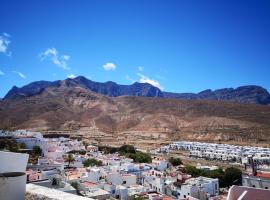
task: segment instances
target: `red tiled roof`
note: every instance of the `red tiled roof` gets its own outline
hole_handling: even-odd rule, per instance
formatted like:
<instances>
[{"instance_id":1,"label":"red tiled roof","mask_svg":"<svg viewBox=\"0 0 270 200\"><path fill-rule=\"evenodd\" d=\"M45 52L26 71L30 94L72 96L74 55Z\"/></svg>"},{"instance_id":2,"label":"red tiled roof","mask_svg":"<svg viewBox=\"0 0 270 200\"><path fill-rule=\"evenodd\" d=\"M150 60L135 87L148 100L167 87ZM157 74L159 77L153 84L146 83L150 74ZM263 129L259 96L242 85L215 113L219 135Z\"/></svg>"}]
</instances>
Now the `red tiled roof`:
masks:
<instances>
[{"instance_id":1,"label":"red tiled roof","mask_svg":"<svg viewBox=\"0 0 270 200\"><path fill-rule=\"evenodd\" d=\"M172 198L170 197L164 197L163 200L172 200Z\"/></svg>"},{"instance_id":2,"label":"red tiled roof","mask_svg":"<svg viewBox=\"0 0 270 200\"><path fill-rule=\"evenodd\" d=\"M83 184L83 185L88 187L98 185L95 183L86 181L86 182L81 183Z\"/></svg>"},{"instance_id":3,"label":"red tiled roof","mask_svg":"<svg viewBox=\"0 0 270 200\"><path fill-rule=\"evenodd\" d=\"M270 173L261 172L257 172L257 176L256 174L257 177L270 179Z\"/></svg>"}]
</instances>

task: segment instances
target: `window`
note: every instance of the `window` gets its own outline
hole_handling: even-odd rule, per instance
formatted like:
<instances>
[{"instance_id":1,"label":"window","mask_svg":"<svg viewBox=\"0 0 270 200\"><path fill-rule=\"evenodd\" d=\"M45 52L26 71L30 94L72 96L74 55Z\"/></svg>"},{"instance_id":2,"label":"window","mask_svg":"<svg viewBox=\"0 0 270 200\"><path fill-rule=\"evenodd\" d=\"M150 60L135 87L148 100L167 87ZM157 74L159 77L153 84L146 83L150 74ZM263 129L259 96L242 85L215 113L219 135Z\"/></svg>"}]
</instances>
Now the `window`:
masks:
<instances>
[{"instance_id":1,"label":"window","mask_svg":"<svg viewBox=\"0 0 270 200\"><path fill-rule=\"evenodd\" d=\"M123 181L123 184L126 184L126 181Z\"/></svg>"},{"instance_id":2,"label":"window","mask_svg":"<svg viewBox=\"0 0 270 200\"><path fill-rule=\"evenodd\" d=\"M186 195L184 195L184 198L186 198Z\"/></svg>"}]
</instances>

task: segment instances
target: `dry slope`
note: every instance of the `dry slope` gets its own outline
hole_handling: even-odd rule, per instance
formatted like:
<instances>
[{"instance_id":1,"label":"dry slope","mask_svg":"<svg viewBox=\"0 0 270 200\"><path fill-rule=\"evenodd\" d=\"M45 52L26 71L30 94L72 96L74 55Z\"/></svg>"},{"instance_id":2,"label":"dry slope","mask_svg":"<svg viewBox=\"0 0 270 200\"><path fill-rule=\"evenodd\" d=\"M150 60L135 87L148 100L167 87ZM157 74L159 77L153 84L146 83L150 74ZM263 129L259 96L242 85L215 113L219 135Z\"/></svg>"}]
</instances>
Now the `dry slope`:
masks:
<instances>
[{"instance_id":1,"label":"dry slope","mask_svg":"<svg viewBox=\"0 0 270 200\"><path fill-rule=\"evenodd\" d=\"M217 141L243 143L253 143L268 144L270 141L270 106L266 106L253 104L243 104L230 102L199 100L185 100L139 97L108 97L90 91L82 87L74 85L68 85L63 80L60 87L50 87L46 89L38 95L12 100L0 101L0 129L31 129L43 131L54 130L66 130L72 133L82 130L94 130L99 133L110 135L114 139L120 138L121 141L145 141L157 142L168 141L178 139L187 139L209 141Z\"/></svg>"}]
</instances>

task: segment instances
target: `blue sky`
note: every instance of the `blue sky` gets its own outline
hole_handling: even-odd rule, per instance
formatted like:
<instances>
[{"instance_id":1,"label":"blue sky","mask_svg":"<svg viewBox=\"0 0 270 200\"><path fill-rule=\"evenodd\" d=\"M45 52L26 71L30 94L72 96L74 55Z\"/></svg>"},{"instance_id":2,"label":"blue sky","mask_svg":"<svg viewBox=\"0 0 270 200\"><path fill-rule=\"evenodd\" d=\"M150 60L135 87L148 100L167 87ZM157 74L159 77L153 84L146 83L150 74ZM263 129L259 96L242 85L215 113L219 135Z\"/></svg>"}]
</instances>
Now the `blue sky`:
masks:
<instances>
[{"instance_id":1,"label":"blue sky","mask_svg":"<svg viewBox=\"0 0 270 200\"><path fill-rule=\"evenodd\" d=\"M121 0L49 0L43 1L31 0L1 0L0 25L0 97L4 96L13 85L22 86L33 81L64 79L68 76L82 75L96 81L104 82L110 80L122 84L130 84L134 81L149 82L167 91L182 92L198 92L205 89L215 89L227 87L235 87L248 84L257 85L270 89L270 1L226 0L199 1L189 0L143 0Z\"/></svg>"}]
</instances>

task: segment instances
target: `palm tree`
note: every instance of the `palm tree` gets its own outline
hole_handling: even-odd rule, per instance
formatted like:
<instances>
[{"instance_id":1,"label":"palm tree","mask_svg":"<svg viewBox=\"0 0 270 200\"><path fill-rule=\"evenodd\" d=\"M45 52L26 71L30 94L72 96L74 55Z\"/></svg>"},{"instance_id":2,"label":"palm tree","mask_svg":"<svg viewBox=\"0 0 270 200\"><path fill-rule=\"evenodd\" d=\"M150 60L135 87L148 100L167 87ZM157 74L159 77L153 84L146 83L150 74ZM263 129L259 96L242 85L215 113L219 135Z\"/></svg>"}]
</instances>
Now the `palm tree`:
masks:
<instances>
[{"instance_id":1,"label":"palm tree","mask_svg":"<svg viewBox=\"0 0 270 200\"><path fill-rule=\"evenodd\" d=\"M67 159L66 157L66 162L68 162L68 167L71 165L69 164L75 160L72 154L68 154Z\"/></svg>"}]
</instances>

